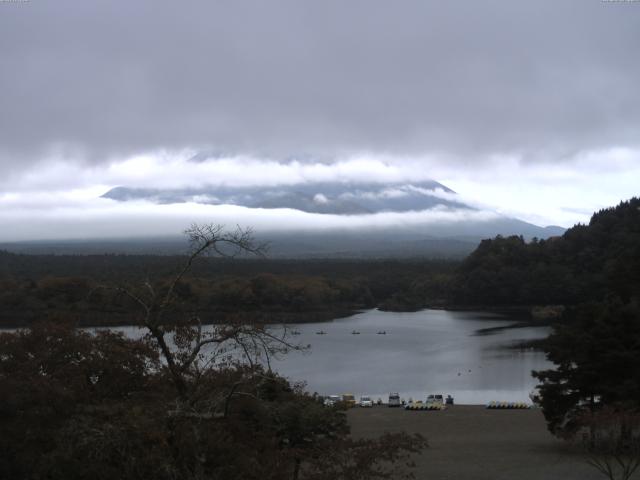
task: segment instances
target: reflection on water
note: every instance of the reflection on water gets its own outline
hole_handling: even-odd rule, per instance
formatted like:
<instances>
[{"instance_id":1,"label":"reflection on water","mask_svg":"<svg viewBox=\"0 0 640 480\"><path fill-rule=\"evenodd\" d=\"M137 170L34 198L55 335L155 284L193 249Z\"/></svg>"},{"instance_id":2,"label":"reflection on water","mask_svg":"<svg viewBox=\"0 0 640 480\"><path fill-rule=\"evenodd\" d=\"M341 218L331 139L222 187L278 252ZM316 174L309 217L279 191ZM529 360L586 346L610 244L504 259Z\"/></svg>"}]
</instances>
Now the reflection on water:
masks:
<instances>
[{"instance_id":1,"label":"reflection on water","mask_svg":"<svg viewBox=\"0 0 640 480\"><path fill-rule=\"evenodd\" d=\"M515 350L504 348L519 341L545 337L549 332L547 327L532 327L509 329L491 328L513 324L513 320L503 319L483 313L428 310L412 313L400 313L372 310L328 323L302 324L291 326L301 334L296 337L301 344L312 344L308 353L293 352L271 363L273 368L294 381L306 380L309 390L325 395L349 392L386 399L389 392L400 392L403 398L423 398L429 393L451 394L457 403L480 404L493 400L528 401L528 394L537 383L531 376L531 371L551 367L541 352ZM480 335L476 334L480 329L491 329ZM322 329L326 335L315 334ZM376 334L380 331L386 331L386 335Z\"/></svg>"},{"instance_id":2,"label":"reflection on water","mask_svg":"<svg viewBox=\"0 0 640 480\"><path fill-rule=\"evenodd\" d=\"M552 367L541 352L504 348L521 341L546 337L549 327L499 328L513 324L515 320L486 313L427 310L411 313L382 312L377 310L371 310L349 317L328 322L288 325L289 329L300 332L291 339L302 345L311 344L311 349L305 353L295 351L271 361L272 368L295 382L306 381L308 390L324 395L352 392L357 396L366 395L386 400L389 392L399 392L403 398L424 399L428 393L450 394L460 404L484 404L492 400L511 401L529 401L528 394L537 383L531 376L531 371ZM139 337L143 332L135 327L115 328L130 337Z\"/></svg>"}]
</instances>

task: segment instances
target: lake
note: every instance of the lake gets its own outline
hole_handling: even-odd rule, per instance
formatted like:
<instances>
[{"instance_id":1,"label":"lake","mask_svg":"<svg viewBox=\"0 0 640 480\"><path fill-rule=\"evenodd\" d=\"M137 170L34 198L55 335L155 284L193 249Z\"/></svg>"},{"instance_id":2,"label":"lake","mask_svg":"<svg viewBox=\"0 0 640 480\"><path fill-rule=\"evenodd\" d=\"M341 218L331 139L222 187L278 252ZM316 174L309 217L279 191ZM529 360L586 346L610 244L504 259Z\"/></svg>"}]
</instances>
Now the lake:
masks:
<instances>
[{"instance_id":1,"label":"lake","mask_svg":"<svg viewBox=\"0 0 640 480\"><path fill-rule=\"evenodd\" d=\"M310 352L293 352L272 363L273 368L293 381L306 380L310 392L315 391L323 395L349 393L387 399L389 392L399 392L403 398L423 399L429 393L451 394L458 404L483 404L492 400L515 401L529 401L528 394L536 386L536 380L531 377L531 371L552 367L542 352L507 348L518 342L545 337L549 332L549 327L497 328L513 324L515 320L487 313L426 310L410 313L383 312L378 310L371 310L330 322L292 325L300 334L297 338L301 344L311 344ZM315 334L319 330L326 331L325 335ZM385 335L377 334L378 331L386 331Z\"/></svg>"},{"instance_id":2,"label":"lake","mask_svg":"<svg viewBox=\"0 0 640 480\"><path fill-rule=\"evenodd\" d=\"M306 381L308 390L323 395L349 393L387 400L389 392L399 392L404 399L424 399L428 393L450 395L460 404L485 404L490 401L529 401L529 393L537 384L530 371L551 368L542 352L509 348L521 341L542 338L548 335L549 327L503 328L517 323L518 320L490 313L430 310L408 313L387 312L369 310L349 317L318 323L291 324L286 327L301 333L291 338L301 345L310 344L311 348L304 352L295 351L271 361L272 368L293 381ZM137 327L122 327L113 329L125 332L126 336L137 337L142 333ZM317 331L325 331L325 335L317 335ZM282 326L271 326L275 331Z\"/></svg>"}]
</instances>

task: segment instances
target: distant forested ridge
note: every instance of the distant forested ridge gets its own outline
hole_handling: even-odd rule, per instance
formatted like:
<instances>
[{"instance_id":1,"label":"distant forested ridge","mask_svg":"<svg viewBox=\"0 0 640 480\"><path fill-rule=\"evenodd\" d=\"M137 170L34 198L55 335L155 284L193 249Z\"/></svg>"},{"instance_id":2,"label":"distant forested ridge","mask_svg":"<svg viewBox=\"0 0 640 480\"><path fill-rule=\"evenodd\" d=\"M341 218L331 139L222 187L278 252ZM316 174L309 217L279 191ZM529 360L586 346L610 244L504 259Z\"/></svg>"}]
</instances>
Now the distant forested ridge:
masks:
<instances>
[{"instance_id":1,"label":"distant forested ridge","mask_svg":"<svg viewBox=\"0 0 640 480\"><path fill-rule=\"evenodd\" d=\"M588 225L576 225L561 236L527 242L522 237L514 236L484 240L472 254L463 261L452 284L451 302L458 305L527 305L554 304L573 305L588 301L601 300L609 296L615 296L626 302L640 295L640 199L635 197L614 207L601 210L593 215Z\"/></svg>"},{"instance_id":2,"label":"distant forested ridge","mask_svg":"<svg viewBox=\"0 0 640 480\"><path fill-rule=\"evenodd\" d=\"M196 313L206 322L222 322L233 316L243 316L252 321L277 322L298 322L328 320L363 309L377 307L403 309L416 309L430 302L442 303L447 294L446 286L458 263L444 260L291 260L202 258L194 267L191 275L180 282L177 289L182 309ZM80 325L112 325L137 323L132 314L136 309L130 298L102 286L139 284L148 278L161 283L169 278L184 261L184 257L144 255L24 255L0 251L0 326L26 326L37 320L52 318L70 319Z\"/></svg>"},{"instance_id":3,"label":"distant forested ridge","mask_svg":"<svg viewBox=\"0 0 640 480\"><path fill-rule=\"evenodd\" d=\"M596 212L588 225L576 225L561 236L527 241L521 236L501 237L482 241L476 250L463 261L416 258L376 260L336 259L239 259L203 258L177 286L183 309L197 313L205 322L223 322L231 316L245 315L251 321L278 322L300 322L326 320L367 308L407 311L428 307L494 309L540 305L576 305L613 296L625 302L640 295L640 199L634 198L617 206ZM170 278L185 259L181 256L138 255L27 255L0 251L0 326L26 326L39 319L54 318L70 319L81 325L136 324L130 299L102 286L138 284L148 278L156 282Z\"/></svg>"}]
</instances>

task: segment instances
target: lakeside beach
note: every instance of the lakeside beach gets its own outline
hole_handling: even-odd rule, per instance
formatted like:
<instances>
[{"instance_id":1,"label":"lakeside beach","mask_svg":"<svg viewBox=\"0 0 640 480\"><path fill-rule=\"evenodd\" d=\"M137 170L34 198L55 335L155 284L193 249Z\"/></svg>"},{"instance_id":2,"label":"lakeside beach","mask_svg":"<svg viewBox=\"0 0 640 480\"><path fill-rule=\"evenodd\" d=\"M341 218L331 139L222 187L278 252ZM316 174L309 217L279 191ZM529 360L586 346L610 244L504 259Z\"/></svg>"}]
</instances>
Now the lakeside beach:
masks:
<instances>
[{"instance_id":1,"label":"lakeside beach","mask_svg":"<svg viewBox=\"0 0 640 480\"><path fill-rule=\"evenodd\" d=\"M455 405L443 411L411 411L383 406L371 408L353 408L348 411L348 419L354 438L375 438L387 432L393 433L397 432L418 433L426 437L430 445L422 454L412 457L416 464L415 474L417 479L442 480L448 479L463 480L598 480L603 477L592 467L588 465L579 447L573 446L554 437L548 432L541 410L536 408L523 410L491 410L479 405Z\"/></svg>"}]
</instances>

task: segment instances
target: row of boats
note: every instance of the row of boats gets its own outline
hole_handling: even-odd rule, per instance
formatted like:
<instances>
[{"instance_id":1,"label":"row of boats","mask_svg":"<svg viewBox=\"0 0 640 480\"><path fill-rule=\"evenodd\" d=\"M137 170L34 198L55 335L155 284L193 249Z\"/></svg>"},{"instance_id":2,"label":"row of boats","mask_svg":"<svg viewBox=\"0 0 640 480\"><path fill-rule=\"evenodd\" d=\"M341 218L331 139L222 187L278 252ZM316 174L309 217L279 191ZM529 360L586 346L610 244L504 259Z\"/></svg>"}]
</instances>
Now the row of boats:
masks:
<instances>
[{"instance_id":1,"label":"row of boats","mask_svg":"<svg viewBox=\"0 0 640 480\"><path fill-rule=\"evenodd\" d=\"M532 405L525 402L514 402L494 401L490 401L486 406L487 409L529 409L533 407Z\"/></svg>"}]
</instances>

